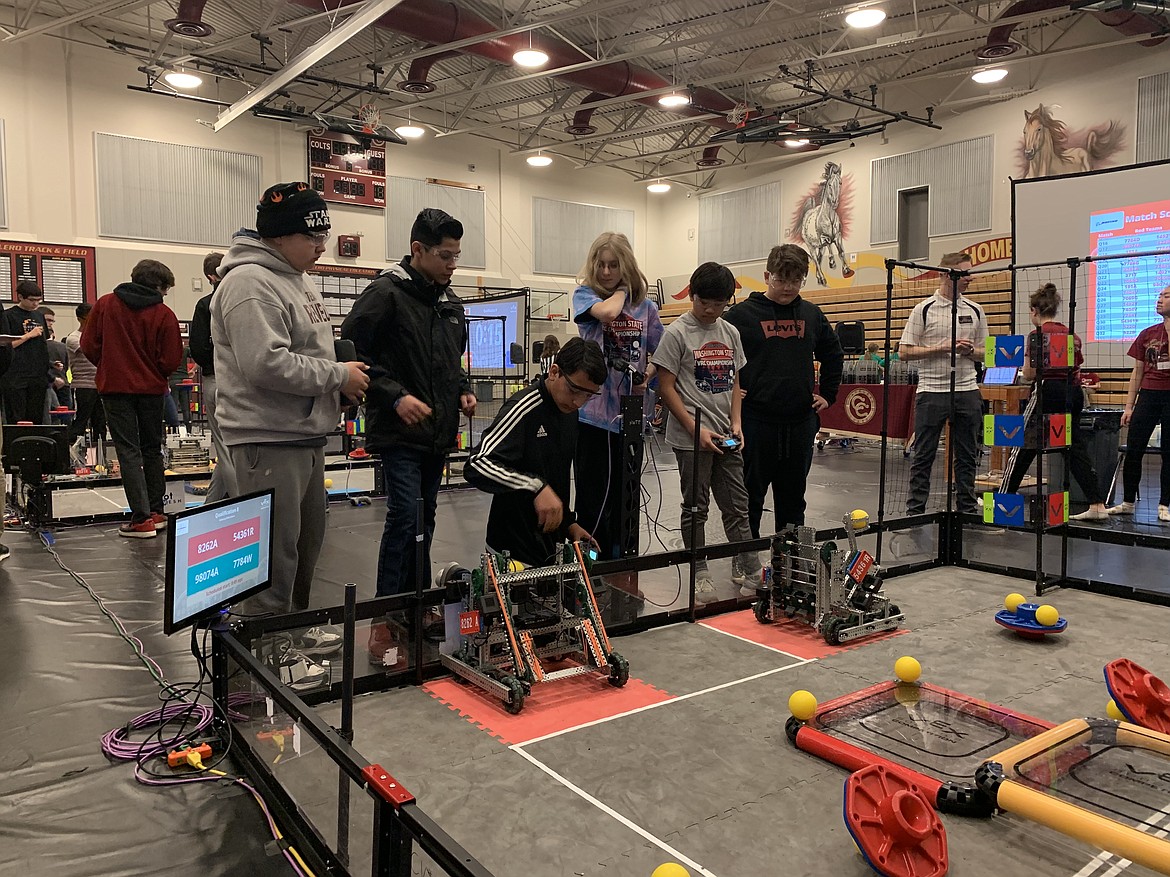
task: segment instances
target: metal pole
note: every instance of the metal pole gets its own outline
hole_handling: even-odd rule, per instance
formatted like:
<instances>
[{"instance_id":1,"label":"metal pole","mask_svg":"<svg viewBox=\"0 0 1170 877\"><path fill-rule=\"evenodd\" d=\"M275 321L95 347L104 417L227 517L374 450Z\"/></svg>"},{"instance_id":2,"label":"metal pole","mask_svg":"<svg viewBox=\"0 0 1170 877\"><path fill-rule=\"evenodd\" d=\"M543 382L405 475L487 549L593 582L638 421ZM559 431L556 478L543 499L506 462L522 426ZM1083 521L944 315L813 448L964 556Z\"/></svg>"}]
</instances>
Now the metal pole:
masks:
<instances>
[{"instance_id":1,"label":"metal pole","mask_svg":"<svg viewBox=\"0 0 1170 877\"><path fill-rule=\"evenodd\" d=\"M957 341L957 325L958 297L957 282L961 273L951 268L947 274L951 287L951 337L949 388L949 408L947 424L949 439L946 443L946 477L947 487L946 504L947 536L945 550L945 563L949 565L955 563L957 559L954 555L954 541L956 532L961 529L958 524L954 512L955 472L954 463L956 438L955 431L957 368L958 357L955 348Z\"/></svg>"},{"instance_id":2,"label":"metal pole","mask_svg":"<svg viewBox=\"0 0 1170 877\"><path fill-rule=\"evenodd\" d=\"M411 610L413 621L413 644L416 682L421 685L423 681L423 646L424 640L422 627L423 619L422 595L427 586L428 571L425 562L427 553L426 546L426 536L424 519L425 509L424 499L419 496L416 507L416 530L415 563L416 575L414 604Z\"/></svg>"},{"instance_id":3,"label":"metal pole","mask_svg":"<svg viewBox=\"0 0 1170 877\"><path fill-rule=\"evenodd\" d=\"M887 273L886 296L884 369L883 380L883 406L879 471L879 491L877 513L877 519L880 525L884 521L887 472L888 432L890 397L890 374L892 319L893 276L894 267L891 261L887 261L886 266ZM883 531L879 525L876 537L875 561L880 565L882 559Z\"/></svg>"},{"instance_id":4,"label":"metal pole","mask_svg":"<svg viewBox=\"0 0 1170 877\"><path fill-rule=\"evenodd\" d=\"M354 737L353 722L354 674L356 612L356 583L350 582L345 584L344 603L342 657L343 663L342 678L341 722L337 732L348 743L352 744ZM342 862L348 865L350 859L348 854L351 782L344 771L339 770L338 799L337 852Z\"/></svg>"},{"instance_id":5,"label":"metal pole","mask_svg":"<svg viewBox=\"0 0 1170 877\"><path fill-rule=\"evenodd\" d=\"M697 406L694 411L694 428L692 449L693 453L691 472L692 495L691 500L691 517L689 529L689 620L693 623L696 619L696 558L695 554L696 544L698 507L696 499L696 493L698 482L698 455L700 451L700 436L702 420L702 411Z\"/></svg>"}]
</instances>

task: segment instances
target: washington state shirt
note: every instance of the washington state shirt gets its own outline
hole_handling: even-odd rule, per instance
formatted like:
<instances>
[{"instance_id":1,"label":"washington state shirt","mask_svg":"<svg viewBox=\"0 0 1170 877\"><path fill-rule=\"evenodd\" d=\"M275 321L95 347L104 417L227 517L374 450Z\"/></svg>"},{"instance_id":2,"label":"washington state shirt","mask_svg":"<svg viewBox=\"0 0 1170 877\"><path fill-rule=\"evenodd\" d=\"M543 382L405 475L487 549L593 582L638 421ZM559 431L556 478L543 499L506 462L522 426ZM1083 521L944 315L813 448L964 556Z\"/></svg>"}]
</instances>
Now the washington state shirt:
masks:
<instances>
[{"instance_id":1,"label":"washington state shirt","mask_svg":"<svg viewBox=\"0 0 1170 877\"><path fill-rule=\"evenodd\" d=\"M727 435L730 431L732 392L736 376L746 363L738 330L723 319L717 319L713 324L704 325L691 313L685 313L667 327L654 357L655 365L676 375L676 389L688 411L702 410L702 426L719 435ZM674 417L669 417L666 438L672 448L693 449L693 439Z\"/></svg>"},{"instance_id":2,"label":"washington state shirt","mask_svg":"<svg viewBox=\"0 0 1170 877\"><path fill-rule=\"evenodd\" d=\"M619 360L628 363L639 372L645 373L651 353L655 353L664 331L656 305L648 299L635 306L627 302L622 312L608 325L591 316L590 309L603 300L590 286L579 286L573 294L573 315L581 337L600 346L610 367L607 379L598 396L593 397L580 409L579 417L582 422L613 432L621 431L618 420L621 396L639 393L641 388L634 389L630 375L614 368L614 363Z\"/></svg>"}]
</instances>

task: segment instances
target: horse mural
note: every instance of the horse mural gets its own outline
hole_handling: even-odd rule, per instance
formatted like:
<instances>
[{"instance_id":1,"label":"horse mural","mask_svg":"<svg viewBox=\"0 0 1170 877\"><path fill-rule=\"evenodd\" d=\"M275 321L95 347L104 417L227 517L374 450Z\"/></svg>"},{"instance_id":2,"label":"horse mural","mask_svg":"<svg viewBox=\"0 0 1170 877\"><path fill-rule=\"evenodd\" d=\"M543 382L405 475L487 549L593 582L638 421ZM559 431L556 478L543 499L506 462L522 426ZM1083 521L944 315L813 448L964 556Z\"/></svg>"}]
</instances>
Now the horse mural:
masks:
<instances>
[{"instance_id":1,"label":"horse mural","mask_svg":"<svg viewBox=\"0 0 1170 877\"><path fill-rule=\"evenodd\" d=\"M1063 122L1054 118L1050 108L1040 104L1035 111L1024 111L1025 119L1020 149L1020 156L1023 169L1022 179L1052 176L1090 171L1100 167L1124 147L1125 127L1119 121L1111 121L1085 129L1070 131Z\"/></svg>"},{"instance_id":2,"label":"horse mural","mask_svg":"<svg viewBox=\"0 0 1170 877\"><path fill-rule=\"evenodd\" d=\"M821 180L801 201L794 212L790 240L804 244L809 251L814 263L817 281L822 286L827 284L821 260L827 256L828 268L835 268L839 258L842 277L849 278L855 273L847 264L843 246L843 237L847 232L850 219L851 179L842 177L842 166L835 162L827 162Z\"/></svg>"}]
</instances>

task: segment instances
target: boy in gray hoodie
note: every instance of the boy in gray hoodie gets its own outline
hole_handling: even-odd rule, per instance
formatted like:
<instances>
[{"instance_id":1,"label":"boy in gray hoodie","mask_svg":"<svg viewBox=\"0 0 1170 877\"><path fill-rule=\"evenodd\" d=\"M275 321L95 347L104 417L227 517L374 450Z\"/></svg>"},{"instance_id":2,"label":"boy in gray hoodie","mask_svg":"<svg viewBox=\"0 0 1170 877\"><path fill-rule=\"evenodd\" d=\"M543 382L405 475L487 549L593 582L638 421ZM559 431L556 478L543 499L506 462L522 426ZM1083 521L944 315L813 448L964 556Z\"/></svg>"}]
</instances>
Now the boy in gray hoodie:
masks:
<instances>
[{"instance_id":1,"label":"boy in gray hoodie","mask_svg":"<svg viewBox=\"0 0 1170 877\"><path fill-rule=\"evenodd\" d=\"M218 417L240 495L274 486L274 533L271 566L272 587L250 601L249 611L283 613L307 609L314 568L325 536L324 451L327 436L338 426L342 394L355 403L363 399L368 383L364 362L336 362L330 317L318 292L304 276L324 252L331 224L325 201L304 182L277 184L264 192L257 209L257 238L237 234L218 272L222 279L211 305Z\"/></svg>"}]
</instances>

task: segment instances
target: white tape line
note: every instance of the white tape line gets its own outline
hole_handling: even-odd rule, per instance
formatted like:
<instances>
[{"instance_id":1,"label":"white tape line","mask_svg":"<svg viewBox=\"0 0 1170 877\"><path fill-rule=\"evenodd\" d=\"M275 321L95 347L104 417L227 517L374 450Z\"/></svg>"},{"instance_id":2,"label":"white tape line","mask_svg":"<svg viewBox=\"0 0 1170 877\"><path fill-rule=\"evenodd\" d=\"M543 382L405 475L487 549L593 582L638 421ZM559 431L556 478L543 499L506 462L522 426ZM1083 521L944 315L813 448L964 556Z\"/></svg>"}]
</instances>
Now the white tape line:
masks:
<instances>
[{"instance_id":1,"label":"white tape line","mask_svg":"<svg viewBox=\"0 0 1170 877\"><path fill-rule=\"evenodd\" d=\"M720 629L703 622L698 622L699 626L738 640L790 657L796 660L811 660L809 659L801 659L800 657L771 646L765 645L756 641Z\"/></svg>"},{"instance_id":2,"label":"white tape line","mask_svg":"<svg viewBox=\"0 0 1170 877\"><path fill-rule=\"evenodd\" d=\"M672 859L704 877L717 877L713 873L602 802L517 746L512 746L513 750L569 790L574 793L649 842L666 852Z\"/></svg>"},{"instance_id":3,"label":"white tape line","mask_svg":"<svg viewBox=\"0 0 1170 877\"><path fill-rule=\"evenodd\" d=\"M673 697L667 700L636 708L610 716L560 730L516 744L512 748L528 746L570 733L654 709L666 706L761 678L816 661L816 659L797 659L795 663L772 669L690 693Z\"/></svg>"}]
</instances>

